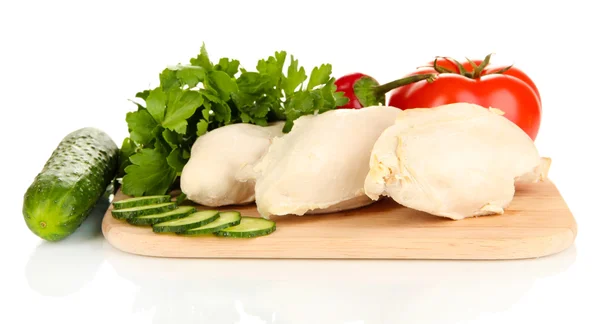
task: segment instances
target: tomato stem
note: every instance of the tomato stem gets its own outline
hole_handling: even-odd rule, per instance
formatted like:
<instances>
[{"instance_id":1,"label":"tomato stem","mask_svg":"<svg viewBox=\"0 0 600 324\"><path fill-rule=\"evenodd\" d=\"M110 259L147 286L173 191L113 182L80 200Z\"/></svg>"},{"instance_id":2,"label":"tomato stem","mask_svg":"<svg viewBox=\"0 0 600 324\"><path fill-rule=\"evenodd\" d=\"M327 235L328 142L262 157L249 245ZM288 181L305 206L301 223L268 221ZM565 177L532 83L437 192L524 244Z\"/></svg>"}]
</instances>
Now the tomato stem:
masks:
<instances>
[{"instance_id":1,"label":"tomato stem","mask_svg":"<svg viewBox=\"0 0 600 324\"><path fill-rule=\"evenodd\" d=\"M474 71L476 68L477 70L477 66L478 67L476 63L467 57L466 59L470 64Z\"/></svg>"},{"instance_id":2,"label":"tomato stem","mask_svg":"<svg viewBox=\"0 0 600 324\"><path fill-rule=\"evenodd\" d=\"M457 66L459 70L460 74L460 75L465 76L471 78L472 76L472 74L466 70L464 66L457 61L456 59L452 59L452 60Z\"/></svg>"},{"instance_id":3,"label":"tomato stem","mask_svg":"<svg viewBox=\"0 0 600 324\"><path fill-rule=\"evenodd\" d=\"M422 74L410 76L389 82L382 85L377 86L373 88L373 92L379 96L399 87L421 81L426 80L429 82L433 82L437 76L436 74Z\"/></svg>"},{"instance_id":4,"label":"tomato stem","mask_svg":"<svg viewBox=\"0 0 600 324\"><path fill-rule=\"evenodd\" d=\"M474 69L473 74L473 78L477 79L478 78L480 77L482 72L487 65L489 65L492 54L488 54L480 64L475 68Z\"/></svg>"},{"instance_id":5,"label":"tomato stem","mask_svg":"<svg viewBox=\"0 0 600 324\"><path fill-rule=\"evenodd\" d=\"M440 57L439 56L434 59L433 66L434 70L439 73L453 73L455 72L448 69L438 65L437 62ZM450 61L448 58L444 57L441 57L449 61Z\"/></svg>"},{"instance_id":6,"label":"tomato stem","mask_svg":"<svg viewBox=\"0 0 600 324\"><path fill-rule=\"evenodd\" d=\"M485 70L489 65L493 53L487 55L484 59L479 65L472 60L470 58L466 57L467 62L470 64L474 71L469 72L463 65L455 59L447 57L436 56L433 62L433 68L436 72L440 74L445 73L451 73L458 74L465 77L473 79L477 79L481 77ZM453 72L452 70L439 65L437 61L441 58L445 59L449 63L453 65L456 68ZM513 67L513 65L510 65L492 73L495 74L502 74L507 71Z\"/></svg>"},{"instance_id":7,"label":"tomato stem","mask_svg":"<svg viewBox=\"0 0 600 324\"><path fill-rule=\"evenodd\" d=\"M502 74L507 71L513 67L513 64L510 64L512 65L503 68L493 73L494 74Z\"/></svg>"}]
</instances>

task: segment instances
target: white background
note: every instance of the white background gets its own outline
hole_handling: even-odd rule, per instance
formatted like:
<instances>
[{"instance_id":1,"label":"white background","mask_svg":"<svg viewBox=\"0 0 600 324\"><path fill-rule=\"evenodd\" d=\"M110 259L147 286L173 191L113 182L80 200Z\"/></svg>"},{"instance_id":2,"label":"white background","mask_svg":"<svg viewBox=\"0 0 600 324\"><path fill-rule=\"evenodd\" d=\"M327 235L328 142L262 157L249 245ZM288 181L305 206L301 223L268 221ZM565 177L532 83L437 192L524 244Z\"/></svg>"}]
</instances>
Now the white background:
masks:
<instances>
[{"instance_id":1,"label":"white background","mask_svg":"<svg viewBox=\"0 0 600 324\"><path fill-rule=\"evenodd\" d=\"M4 322L83 323L443 323L593 323L597 318L599 236L598 143L599 136L598 21L594 1L543 2L533 1L307 1L167 1L160 3L145 1L54 1L3 1L0 5L0 78L2 195L0 303ZM493 51L495 63L514 63L534 79L542 95L544 116L537 142L540 153L553 159L550 177L556 183L578 221L579 231L575 246L560 254L542 259L511 262L337 261L167 260L138 257L118 252L104 241L99 231L100 209L74 236L56 245L43 242L27 230L21 215L22 195L62 137L76 129L91 125L105 130L119 143L128 134L124 115L135 107L127 100L156 82L158 73L168 65L184 62L196 54L204 41L212 58L230 56L253 68L257 60L281 49L294 54L306 68L322 63L332 63L337 76L356 71L366 72L384 83L401 76L439 55L480 58Z\"/></svg>"}]
</instances>

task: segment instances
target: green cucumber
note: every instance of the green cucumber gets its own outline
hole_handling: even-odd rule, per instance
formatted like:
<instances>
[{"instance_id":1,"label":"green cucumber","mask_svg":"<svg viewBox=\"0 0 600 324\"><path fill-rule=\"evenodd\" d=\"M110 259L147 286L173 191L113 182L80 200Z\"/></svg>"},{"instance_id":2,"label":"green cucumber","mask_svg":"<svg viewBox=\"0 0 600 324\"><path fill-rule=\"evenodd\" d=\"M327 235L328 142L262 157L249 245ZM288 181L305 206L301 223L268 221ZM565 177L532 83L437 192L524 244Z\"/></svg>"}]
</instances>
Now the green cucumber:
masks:
<instances>
[{"instance_id":1,"label":"green cucumber","mask_svg":"<svg viewBox=\"0 0 600 324\"><path fill-rule=\"evenodd\" d=\"M210 223L214 221L219 218L219 212L215 210L202 210L189 215L184 218L158 223L153 225L153 231L157 233L162 233L166 232L175 233L180 233L185 231L189 229L205 225Z\"/></svg>"},{"instance_id":2,"label":"green cucumber","mask_svg":"<svg viewBox=\"0 0 600 324\"><path fill-rule=\"evenodd\" d=\"M103 196L115 177L118 166L119 149L109 135L98 129L89 127L75 130L64 137L60 142L24 194L22 213L27 226L35 234L46 241L59 241L69 236L76 231L88 216L99 199Z\"/></svg>"},{"instance_id":3,"label":"green cucumber","mask_svg":"<svg viewBox=\"0 0 600 324\"><path fill-rule=\"evenodd\" d=\"M234 226L239 224L241 220L241 213L233 211L226 212L219 212L219 218L212 222L208 224L201 226L189 229L180 234L187 235L195 235L210 234L229 227Z\"/></svg>"},{"instance_id":4,"label":"green cucumber","mask_svg":"<svg viewBox=\"0 0 600 324\"><path fill-rule=\"evenodd\" d=\"M130 198L114 202L113 205L114 209L120 209L136 207L155 204L163 203L171 201L171 196L167 195L157 195L153 196L138 197Z\"/></svg>"},{"instance_id":5,"label":"green cucumber","mask_svg":"<svg viewBox=\"0 0 600 324\"><path fill-rule=\"evenodd\" d=\"M112 209L112 215L114 218L123 220L141 216L156 214L166 212L174 209L178 206L173 202L164 203L142 206L122 209L116 210Z\"/></svg>"},{"instance_id":6,"label":"green cucumber","mask_svg":"<svg viewBox=\"0 0 600 324\"><path fill-rule=\"evenodd\" d=\"M276 225L274 221L268 220L263 218L251 217L242 217L239 224L213 233L218 236L240 238L250 238L267 235L275 231L276 229Z\"/></svg>"},{"instance_id":7,"label":"green cucumber","mask_svg":"<svg viewBox=\"0 0 600 324\"><path fill-rule=\"evenodd\" d=\"M179 219L187 216L195 212L197 210L191 206L180 206L175 209L162 213L148 215L131 218L127 219L127 222L133 225L151 225L162 222L172 220Z\"/></svg>"}]
</instances>

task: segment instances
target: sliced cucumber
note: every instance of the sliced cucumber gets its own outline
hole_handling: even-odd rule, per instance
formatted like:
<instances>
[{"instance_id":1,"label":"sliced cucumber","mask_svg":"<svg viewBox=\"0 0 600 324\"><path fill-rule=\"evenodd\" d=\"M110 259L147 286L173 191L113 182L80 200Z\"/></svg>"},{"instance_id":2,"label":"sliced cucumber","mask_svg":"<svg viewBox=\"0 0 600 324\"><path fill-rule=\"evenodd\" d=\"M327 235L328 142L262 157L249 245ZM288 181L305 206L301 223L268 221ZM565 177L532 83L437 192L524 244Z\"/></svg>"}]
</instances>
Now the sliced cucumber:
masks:
<instances>
[{"instance_id":1,"label":"sliced cucumber","mask_svg":"<svg viewBox=\"0 0 600 324\"><path fill-rule=\"evenodd\" d=\"M194 228L208 224L214 221L219 218L219 212L215 210L202 210L204 211L199 211L182 218L159 223L153 225L153 231L157 233L162 233L166 232L175 233L180 233L192 228Z\"/></svg>"},{"instance_id":2,"label":"sliced cucumber","mask_svg":"<svg viewBox=\"0 0 600 324\"><path fill-rule=\"evenodd\" d=\"M197 210L192 206L180 206L175 209L162 213L141 216L128 219L127 218L127 222L133 225L151 225L162 222L183 218L195 212Z\"/></svg>"},{"instance_id":3,"label":"sliced cucumber","mask_svg":"<svg viewBox=\"0 0 600 324\"><path fill-rule=\"evenodd\" d=\"M220 236L226 237L245 238L250 238L267 235L275 231L276 227L275 222L267 219L254 217L242 217L240 223L237 225L215 232L215 235Z\"/></svg>"},{"instance_id":4,"label":"sliced cucumber","mask_svg":"<svg viewBox=\"0 0 600 324\"><path fill-rule=\"evenodd\" d=\"M174 209L178 206L173 202L167 202L169 203L164 203L142 206L137 207L127 208L116 210L112 210L112 214L114 218L121 219L128 219L141 216L148 215L156 214L166 212Z\"/></svg>"},{"instance_id":5,"label":"sliced cucumber","mask_svg":"<svg viewBox=\"0 0 600 324\"><path fill-rule=\"evenodd\" d=\"M219 212L219 218L212 222L205 225L189 229L180 234L187 235L195 235L210 234L229 227L234 226L239 224L241 220L241 215L239 212L231 211L225 212Z\"/></svg>"},{"instance_id":6,"label":"sliced cucumber","mask_svg":"<svg viewBox=\"0 0 600 324\"><path fill-rule=\"evenodd\" d=\"M122 200L113 203L113 207L118 210L121 209L136 207L170 202L172 196L166 195L156 195L154 196L136 197Z\"/></svg>"}]
</instances>

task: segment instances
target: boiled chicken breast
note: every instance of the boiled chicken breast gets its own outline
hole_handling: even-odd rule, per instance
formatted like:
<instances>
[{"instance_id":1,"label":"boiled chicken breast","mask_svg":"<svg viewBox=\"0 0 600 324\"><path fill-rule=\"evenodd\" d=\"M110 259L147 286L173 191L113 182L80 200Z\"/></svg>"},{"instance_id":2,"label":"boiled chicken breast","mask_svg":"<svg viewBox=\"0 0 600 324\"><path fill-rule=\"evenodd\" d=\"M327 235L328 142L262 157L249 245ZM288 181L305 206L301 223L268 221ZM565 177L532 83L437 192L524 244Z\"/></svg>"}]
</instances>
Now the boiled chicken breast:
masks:
<instances>
[{"instance_id":1,"label":"boiled chicken breast","mask_svg":"<svg viewBox=\"0 0 600 324\"><path fill-rule=\"evenodd\" d=\"M370 204L372 200L365 195L363 187L365 177L369 171L369 158L373 145L383 130L392 125L400 109L383 106L374 106L357 110L343 109L332 110L318 115L303 116L296 120L292 130L283 136L274 139L266 154L254 168L247 168L245 173L241 178L256 182L256 202L258 210L263 217L268 218L272 215L303 215L309 213L326 213L356 208Z\"/></svg>"},{"instance_id":2,"label":"boiled chicken breast","mask_svg":"<svg viewBox=\"0 0 600 324\"><path fill-rule=\"evenodd\" d=\"M254 181L237 181L237 174L246 167L251 166L259 160L267 151L273 138L282 135L283 123L277 123L266 127L241 123L228 125L209 132L198 138L192 147L191 155L181 174L181 191L186 194L187 198L199 204L212 207L249 203L254 201Z\"/></svg>"},{"instance_id":3,"label":"boiled chicken breast","mask_svg":"<svg viewBox=\"0 0 600 324\"><path fill-rule=\"evenodd\" d=\"M504 116L500 110L466 103L458 103L431 108L405 110L398 115L395 124L384 131L375 143L370 158L370 170L364 182L365 193L372 199L376 200L383 196L388 196L404 206L432 214L457 220L469 217L503 213L514 197L516 182L535 182L546 179L551 159L541 157L529 136Z\"/></svg>"}]
</instances>

